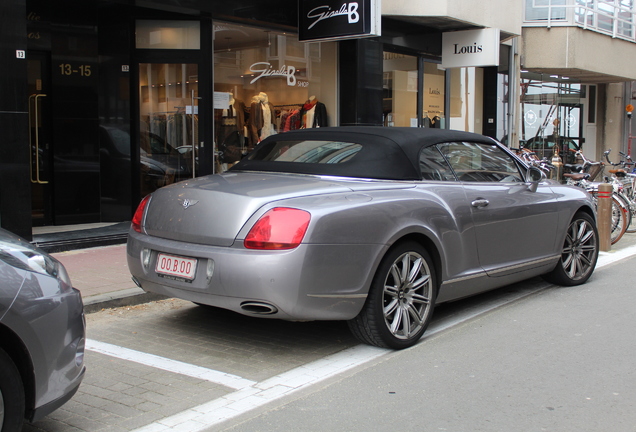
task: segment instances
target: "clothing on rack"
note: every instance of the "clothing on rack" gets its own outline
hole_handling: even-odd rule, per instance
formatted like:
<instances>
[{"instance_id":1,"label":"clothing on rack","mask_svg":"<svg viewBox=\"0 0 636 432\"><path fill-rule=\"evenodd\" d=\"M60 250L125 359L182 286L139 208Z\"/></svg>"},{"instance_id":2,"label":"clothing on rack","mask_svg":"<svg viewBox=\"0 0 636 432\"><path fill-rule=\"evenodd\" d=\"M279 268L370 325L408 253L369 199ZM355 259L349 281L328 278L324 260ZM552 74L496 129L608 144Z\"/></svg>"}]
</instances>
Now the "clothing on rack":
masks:
<instances>
[{"instance_id":1,"label":"clothing on rack","mask_svg":"<svg viewBox=\"0 0 636 432\"><path fill-rule=\"evenodd\" d=\"M301 128L301 121L302 117L300 109L293 111L286 120L286 128L288 131L293 130L297 130Z\"/></svg>"},{"instance_id":2,"label":"clothing on rack","mask_svg":"<svg viewBox=\"0 0 636 432\"><path fill-rule=\"evenodd\" d=\"M287 132L291 130L295 130L300 128L300 109L302 106L302 104L292 104L288 105L275 105L276 108L282 107L283 109L278 117L279 119L279 126L278 130L282 132Z\"/></svg>"},{"instance_id":3,"label":"clothing on rack","mask_svg":"<svg viewBox=\"0 0 636 432\"><path fill-rule=\"evenodd\" d=\"M166 154L171 152L170 148L175 149L180 146L186 145L190 145L194 142L199 142L198 135L198 115L194 114L186 114L184 108L180 107L176 111L164 112L155 112L148 116L144 127L141 128L142 135L146 134L149 139L142 139L141 148L149 154L160 152ZM154 137L155 141L150 140L149 137ZM192 125L194 119L194 131ZM160 145L156 143L164 143Z\"/></svg>"}]
</instances>

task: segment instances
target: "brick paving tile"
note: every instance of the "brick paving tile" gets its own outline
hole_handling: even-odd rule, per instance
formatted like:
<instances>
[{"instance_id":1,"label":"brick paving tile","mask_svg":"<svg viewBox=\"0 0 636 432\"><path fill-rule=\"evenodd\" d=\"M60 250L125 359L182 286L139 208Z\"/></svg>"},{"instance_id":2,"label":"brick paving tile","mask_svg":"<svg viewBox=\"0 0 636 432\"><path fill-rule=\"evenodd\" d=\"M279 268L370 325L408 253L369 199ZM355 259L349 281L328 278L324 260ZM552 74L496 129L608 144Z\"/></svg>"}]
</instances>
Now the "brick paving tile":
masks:
<instances>
[{"instance_id":1,"label":"brick paving tile","mask_svg":"<svg viewBox=\"0 0 636 432\"><path fill-rule=\"evenodd\" d=\"M124 418L132 418L143 414L143 412L136 409L120 403L112 401L100 408L103 410Z\"/></svg>"},{"instance_id":2,"label":"brick paving tile","mask_svg":"<svg viewBox=\"0 0 636 432\"><path fill-rule=\"evenodd\" d=\"M139 400L136 401L138 402L135 406L136 409L147 412L159 410L162 406L160 404L148 401L143 402L139 403Z\"/></svg>"},{"instance_id":3,"label":"brick paving tile","mask_svg":"<svg viewBox=\"0 0 636 432\"><path fill-rule=\"evenodd\" d=\"M30 424L26 423L23 427L22 432L43 432L41 431L50 432L87 432L72 426L66 423L53 420L47 417L34 424Z\"/></svg>"},{"instance_id":4,"label":"brick paving tile","mask_svg":"<svg viewBox=\"0 0 636 432\"><path fill-rule=\"evenodd\" d=\"M85 417L79 416L68 419L65 423L72 427L82 430L87 431L100 431L107 427L108 425L97 420L95 420Z\"/></svg>"}]
</instances>

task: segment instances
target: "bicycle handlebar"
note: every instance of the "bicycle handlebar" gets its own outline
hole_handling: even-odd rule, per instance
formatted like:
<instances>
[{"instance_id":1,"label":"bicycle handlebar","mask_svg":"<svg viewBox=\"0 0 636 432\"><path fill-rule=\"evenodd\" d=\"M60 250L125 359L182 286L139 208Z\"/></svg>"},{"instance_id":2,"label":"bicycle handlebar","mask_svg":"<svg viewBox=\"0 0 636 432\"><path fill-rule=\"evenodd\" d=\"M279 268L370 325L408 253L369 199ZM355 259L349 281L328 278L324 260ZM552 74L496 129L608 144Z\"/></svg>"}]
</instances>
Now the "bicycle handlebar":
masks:
<instances>
[{"instance_id":1,"label":"bicycle handlebar","mask_svg":"<svg viewBox=\"0 0 636 432\"><path fill-rule=\"evenodd\" d=\"M608 163L613 166L622 166L624 167L634 165L634 162L632 161L630 156L620 151L619 150L619 155L628 160L622 160L616 163L612 163L609 158L609 154L611 151L611 149L604 151L604 155Z\"/></svg>"}]
</instances>

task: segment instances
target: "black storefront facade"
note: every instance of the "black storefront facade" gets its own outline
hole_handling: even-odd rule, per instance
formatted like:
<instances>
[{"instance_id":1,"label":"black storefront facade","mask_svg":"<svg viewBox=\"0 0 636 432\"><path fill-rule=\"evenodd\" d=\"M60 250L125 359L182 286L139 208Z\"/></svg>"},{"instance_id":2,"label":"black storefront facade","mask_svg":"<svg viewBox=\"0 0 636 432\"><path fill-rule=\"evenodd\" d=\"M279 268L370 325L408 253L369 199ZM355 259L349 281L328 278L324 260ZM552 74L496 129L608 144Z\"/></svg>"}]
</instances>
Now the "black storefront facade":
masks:
<instances>
[{"instance_id":1,"label":"black storefront facade","mask_svg":"<svg viewBox=\"0 0 636 432\"><path fill-rule=\"evenodd\" d=\"M382 36L323 42L298 42L298 0L248 1L235 2L183 0L134 2L69 0L50 2L42 0L21 0L0 5L3 38L0 42L0 55L5 67L0 82L0 124L4 133L0 141L0 226L31 240L33 227L129 221L140 198L158 187L184 179L223 171L268 134L299 127L359 125L430 127L451 127L454 103L453 74L440 67L442 30L388 17L382 18ZM506 117L496 97L502 93L500 81L506 66L481 68L477 84L483 96L478 101L481 118L493 119ZM498 137L498 121L483 121L479 132ZM254 126L257 108L260 127ZM314 109L316 114L298 116Z\"/></svg>"}]
</instances>

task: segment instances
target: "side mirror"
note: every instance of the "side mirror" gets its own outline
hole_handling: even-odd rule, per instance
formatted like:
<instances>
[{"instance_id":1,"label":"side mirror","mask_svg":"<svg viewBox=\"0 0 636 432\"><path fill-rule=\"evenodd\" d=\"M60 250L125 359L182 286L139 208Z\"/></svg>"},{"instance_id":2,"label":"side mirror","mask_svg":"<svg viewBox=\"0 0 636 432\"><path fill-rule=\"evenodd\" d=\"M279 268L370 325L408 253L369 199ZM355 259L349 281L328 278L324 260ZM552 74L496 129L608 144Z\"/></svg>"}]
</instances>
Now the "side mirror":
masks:
<instances>
[{"instance_id":1,"label":"side mirror","mask_svg":"<svg viewBox=\"0 0 636 432\"><path fill-rule=\"evenodd\" d=\"M540 169L536 167L532 166L526 172L525 180L529 187L530 191L536 192L539 183L547 178L546 174Z\"/></svg>"}]
</instances>

